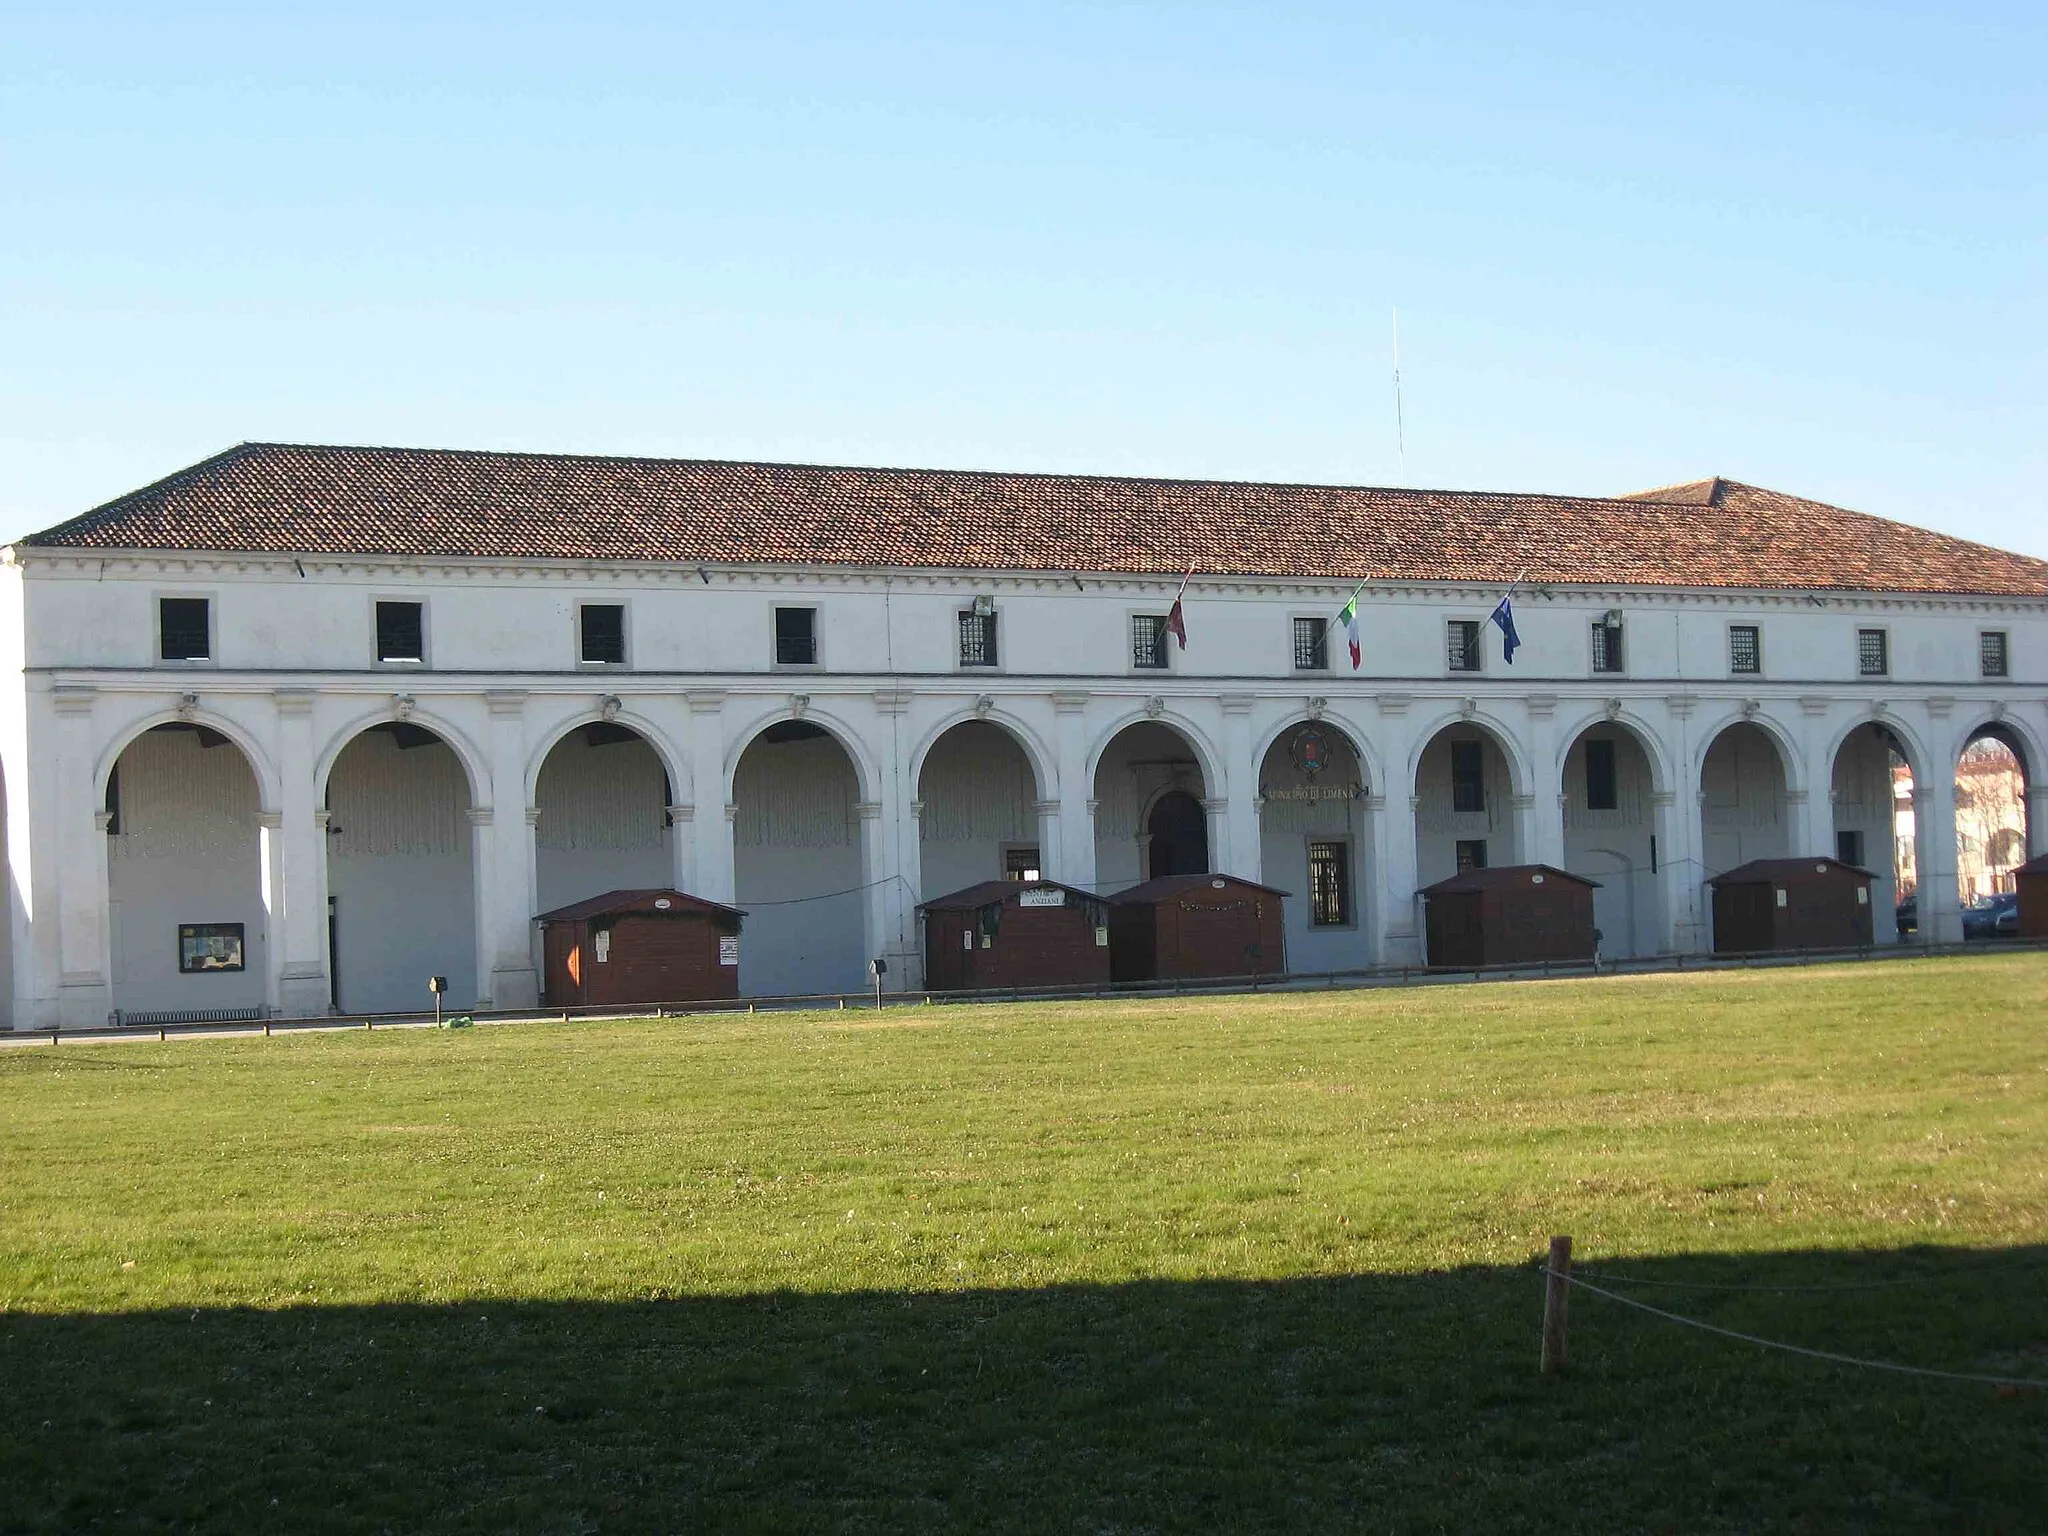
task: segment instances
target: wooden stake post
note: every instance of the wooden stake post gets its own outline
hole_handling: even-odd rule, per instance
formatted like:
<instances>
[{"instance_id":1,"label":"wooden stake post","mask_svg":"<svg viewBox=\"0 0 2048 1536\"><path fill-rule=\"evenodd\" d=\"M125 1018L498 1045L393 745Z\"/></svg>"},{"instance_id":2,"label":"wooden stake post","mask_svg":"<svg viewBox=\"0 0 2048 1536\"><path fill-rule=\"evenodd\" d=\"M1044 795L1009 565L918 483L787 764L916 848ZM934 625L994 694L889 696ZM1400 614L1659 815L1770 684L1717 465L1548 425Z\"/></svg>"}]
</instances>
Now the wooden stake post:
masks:
<instances>
[{"instance_id":1,"label":"wooden stake post","mask_svg":"<svg viewBox=\"0 0 2048 1536\"><path fill-rule=\"evenodd\" d=\"M1572 1239L1568 1234L1551 1237L1548 1258L1541 1347L1541 1371L1546 1374L1555 1373L1567 1363L1567 1326Z\"/></svg>"}]
</instances>

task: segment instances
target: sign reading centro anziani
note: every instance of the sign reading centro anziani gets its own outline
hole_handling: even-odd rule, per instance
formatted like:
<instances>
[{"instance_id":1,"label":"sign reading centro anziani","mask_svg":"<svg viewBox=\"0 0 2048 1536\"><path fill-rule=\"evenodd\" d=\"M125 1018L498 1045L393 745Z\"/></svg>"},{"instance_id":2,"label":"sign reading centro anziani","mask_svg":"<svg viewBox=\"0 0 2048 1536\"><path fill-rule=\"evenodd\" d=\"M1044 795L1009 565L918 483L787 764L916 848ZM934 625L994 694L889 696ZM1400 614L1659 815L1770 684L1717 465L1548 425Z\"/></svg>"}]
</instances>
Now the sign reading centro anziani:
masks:
<instances>
[{"instance_id":1,"label":"sign reading centro anziani","mask_svg":"<svg viewBox=\"0 0 2048 1536\"><path fill-rule=\"evenodd\" d=\"M1064 905L1064 891L1057 888L1041 888L1025 888L1019 895L1019 907L1056 907Z\"/></svg>"}]
</instances>

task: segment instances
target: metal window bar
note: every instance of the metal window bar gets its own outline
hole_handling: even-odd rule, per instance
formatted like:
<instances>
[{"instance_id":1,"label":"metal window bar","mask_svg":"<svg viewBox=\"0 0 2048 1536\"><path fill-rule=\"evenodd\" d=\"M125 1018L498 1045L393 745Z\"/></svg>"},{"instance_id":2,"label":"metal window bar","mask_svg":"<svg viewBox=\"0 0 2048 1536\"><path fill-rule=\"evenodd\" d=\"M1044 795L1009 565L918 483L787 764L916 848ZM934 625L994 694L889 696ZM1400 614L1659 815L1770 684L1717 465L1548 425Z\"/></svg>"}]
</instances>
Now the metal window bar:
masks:
<instances>
[{"instance_id":1,"label":"metal window bar","mask_svg":"<svg viewBox=\"0 0 2048 1536\"><path fill-rule=\"evenodd\" d=\"M808 608L776 608L775 613L776 662L781 665L814 665L817 657L815 611Z\"/></svg>"},{"instance_id":2,"label":"metal window bar","mask_svg":"<svg viewBox=\"0 0 2048 1536\"><path fill-rule=\"evenodd\" d=\"M969 611L959 613L959 659L962 666L994 667L997 663L996 617L992 614L980 614Z\"/></svg>"},{"instance_id":3,"label":"metal window bar","mask_svg":"<svg viewBox=\"0 0 2048 1536\"><path fill-rule=\"evenodd\" d=\"M1478 671L1480 667L1479 640L1479 622L1467 620L1451 620L1447 626L1447 668L1454 672Z\"/></svg>"},{"instance_id":4,"label":"metal window bar","mask_svg":"<svg viewBox=\"0 0 2048 1536\"><path fill-rule=\"evenodd\" d=\"M1593 671L1601 673L1618 673L1624 670L1623 661L1622 628L1618 625L1611 625L1603 620L1595 623L1592 628L1592 659Z\"/></svg>"},{"instance_id":5,"label":"metal window bar","mask_svg":"<svg viewBox=\"0 0 2048 1536\"><path fill-rule=\"evenodd\" d=\"M2008 641L2006 631L1985 631L1980 634L1980 671L1982 676L1988 678L2005 678L2008 674Z\"/></svg>"},{"instance_id":6,"label":"metal window bar","mask_svg":"<svg viewBox=\"0 0 2048 1536\"><path fill-rule=\"evenodd\" d=\"M1294 665L1297 670L1327 670L1329 666L1328 636L1330 626L1321 619L1296 618L1293 622Z\"/></svg>"},{"instance_id":7,"label":"metal window bar","mask_svg":"<svg viewBox=\"0 0 2048 1536\"><path fill-rule=\"evenodd\" d=\"M1157 615L1135 615L1132 622L1132 664L1134 668L1149 669L1164 669L1168 665L1166 617Z\"/></svg>"},{"instance_id":8,"label":"metal window bar","mask_svg":"<svg viewBox=\"0 0 2048 1536\"><path fill-rule=\"evenodd\" d=\"M1740 675L1752 675L1760 673L1760 632L1757 626L1737 625L1729 629L1730 673Z\"/></svg>"},{"instance_id":9,"label":"metal window bar","mask_svg":"<svg viewBox=\"0 0 2048 1536\"><path fill-rule=\"evenodd\" d=\"M1865 676L1884 676L1888 674L1888 655L1887 632L1881 629L1863 629L1858 631L1858 648L1859 674Z\"/></svg>"},{"instance_id":10,"label":"metal window bar","mask_svg":"<svg viewBox=\"0 0 2048 1536\"><path fill-rule=\"evenodd\" d=\"M1318 841L1309 844L1309 855L1313 926L1343 926L1351 923L1349 866L1347 843Z\"/></svg>"}]
</instances>

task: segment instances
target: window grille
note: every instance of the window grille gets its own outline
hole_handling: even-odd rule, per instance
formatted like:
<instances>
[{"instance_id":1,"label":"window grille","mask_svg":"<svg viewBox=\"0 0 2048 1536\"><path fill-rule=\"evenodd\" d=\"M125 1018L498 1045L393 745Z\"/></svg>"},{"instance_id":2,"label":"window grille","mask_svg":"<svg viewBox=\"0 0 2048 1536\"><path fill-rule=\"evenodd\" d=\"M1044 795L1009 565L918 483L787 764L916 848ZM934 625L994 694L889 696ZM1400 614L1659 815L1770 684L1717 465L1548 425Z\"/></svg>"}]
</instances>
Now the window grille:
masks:
<instances>
[{"instance_id":1,"label":"window grille","mask_svg":"<svg viewBox=\"0 0 2048 1536\"><path fill-rule=\"evenodd\" d=\"M1735 675L1755 675L1761 672L1760 628L1753 625L1736 625L1729 628L1729 671Z\"/></svg>"},{"instance_id":2,"label":"window grille","mask_svg":"<svg viewBox=\"0 0 2048 1536\"><path fill-rule=\"evenodd\" d=\"M375 606L377 657L379 661L419 662L424 659L423 630L423 604L417 602L378 601Z\"/></svg>"},{"instance_id":3,"label":"window grille","mask_svg":"<svg viewBox=\"0 0 2048 1536\"><path fill-rule=\"evenodd\" d=\"M795 666L816 665L817 659L816 610L811 608L791 608L777 607L775 611L775 660L778 665Z\"/></svg>"},{"instance_id":4,"label":"window grille","mask_svg":"<svg viewBox=\"0 0 2048 1536\"><path fill-rule=\"evenodd\" d=\"M1038 881L1042 876L1040 850L1036 845L1024 846L1019 844L1005 849L1005 879L1017 881Z\"/></svg>"},{"instance_id":5,"label":"window grille","mask_svg":"<svg viewBox=\"0 0 2048 1536\"><path fill-rule=\"evenodd\" d=\"M580 611L580 659L586 663L621 665L625 662L624 606L611 604L585 604Z\"/></svg>"},{"instance_id":6,"label":"window grille","mask_svg":"<svg viewBox=\"0 0 2048 1536\"><path fill-rule=\"evenodd\" d=\"M1346 926L1352 922L1348 843L1341 841L1312 841L1309 845L1312 926Z\"/></svg>"},{"instance_id":7,"label":"window grille","mask_svg":"<svg viewBox=\"0 0 2048 1536\"><path fill-rule=\"evenodd\" d=\"M1982 676L1988 678L2003 678L2008 676L2008 637L2005 631L1985 631L1980 634L1980 671Z\"/></svg>"},{"instance_id":8,"label":"window grille","mask_svg":"<svg viewBox=\"0 0 2048 1536\"><path fill-rule=\"evenodd\" d=\"M1471 620L1452 620L1447 622L1447 669L1453 672L1475 672L1481 670L1481 655L1479 645L1480 622Z\"/></svg>"},{"instance_id":9,"label":"window grille","mask_svg":"<svg viewBox=\"0 0 2048 1536\"><path fill-rule=\"evenodd\" d=\"M1450 743L1452 791L1452 810L1457 813L1483 813L1485 809L1484 744L1475 740Z\"/></svg>"},{"instance_id":10,"label":"window grille","mask_svg":"<svg viewBox=\"0 0 2048 1536\"><path fill-rule=\"evenodd\" d=\"M959 614L959 662L964 667L993 667L998 664L996 615L964 611Z\"/></svg>"},{"instance_id":11,"label":"window grille","mask_svg":"<svg viewBox=\"0 0 2048 1536\"><path fill-rule=\"evenodd\" d=\"M1858 652L1859 674L1863 676L1885 676L1889 673L1887 632L1882 629L1860 629L1858 633Z\"/></svg>"},{"instance_id":12,"label":"window grille","mask_svg":"<svg viewBox=\"0 0 2048 1536\"><path fill-rule=\"evenodd\" d=\"M1309 671L1327 670L1329 666L1329 651L1328 647L1329 625L1324 619L1296 618L1293 623L1294 666L1296 670Z\"/></svg>"},{"instance_id":13,"label":"window grille","mask_svg":"<svg viewBox=\"0 0 2048 1536\"><path fill-rule=\"evenodd\" d=\"M1456 867L1458 874L1487 867L1487 850L1485 840L1481 839L1457 840L1455 847Z\"/></svg>"},{"instance_id":14,"label":"window grille","mask_svg":"<svg viewBox=\"0 0 2048 1536\"><path fill-rule=\"evenodd\" d=\"M160 657L164 660L210 660L210 600L205 598L163 598L159 602L160 625Z\"/></svg>"},{"instance_id":15,"label":"window grille","mask_svg":"<svg viewBox=\"0 0 2048 1536\"><path fill-rule=\"evenodd\" d=\"M1585 745L1586 802L1589 810L1618 810L1618 780L1616 743L1610 739L1590 739Z\"/></svg>"},{"instance_id":16,"label":"window grille","mask_svg":"<svg viewBox=\"0 0 2048 1536\"><path fill-rule=\"evenodd\" d=\"M1133 668L1142 669L1166 669L1169 665L1167 643L1166 617L1161 615L1135 615L1132 620L1131 656Z\"/></svg>"},{"instance_id":17,"label":"window grille","mask_svg":"<svg viewBox=\"0 0 2048 1536\"><path fill-rule=\"evenodd\" d=\"M1611 624L1603 620L1592 625L1592 670L1597 673L1619 673L1624 670L1623 655L1623 632L1620 624Z\"/></svg>"}]
</instances>

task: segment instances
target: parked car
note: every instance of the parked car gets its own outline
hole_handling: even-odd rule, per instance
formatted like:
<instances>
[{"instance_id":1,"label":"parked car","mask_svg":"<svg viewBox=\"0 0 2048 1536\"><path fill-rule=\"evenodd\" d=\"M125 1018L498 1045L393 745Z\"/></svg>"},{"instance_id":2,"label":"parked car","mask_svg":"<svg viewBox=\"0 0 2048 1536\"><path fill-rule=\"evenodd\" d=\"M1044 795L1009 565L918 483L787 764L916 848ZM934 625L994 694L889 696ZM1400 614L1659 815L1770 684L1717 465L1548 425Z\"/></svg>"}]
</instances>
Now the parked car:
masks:
<instances>
[{"instance_id":1,"label":"parked car","mask_svg":"<svg viewBox=\"0 0 2048 1536\"><path fill-rule=\"evenodd\" d=\"M1896 906L1897 930L1901 935L1917 933L1917 894L1907 897Z\"/></svg>"},{"instance_id":2,"label":"parked car","mask_svg":"<svg viewBox=\"0 0 2048 1536\"><path fill-rule=\"evenodd\" d=\"M1991 897L1981 904L1965 909L1961 914L1964 939L1989 939L2002 935L2017 936L2017 895L2010 893L2003 893Z\"/></svg>"}]
</instances>

